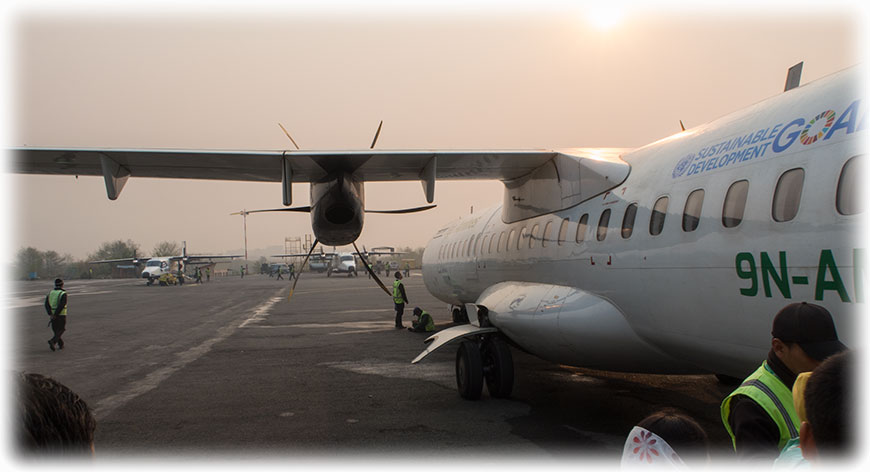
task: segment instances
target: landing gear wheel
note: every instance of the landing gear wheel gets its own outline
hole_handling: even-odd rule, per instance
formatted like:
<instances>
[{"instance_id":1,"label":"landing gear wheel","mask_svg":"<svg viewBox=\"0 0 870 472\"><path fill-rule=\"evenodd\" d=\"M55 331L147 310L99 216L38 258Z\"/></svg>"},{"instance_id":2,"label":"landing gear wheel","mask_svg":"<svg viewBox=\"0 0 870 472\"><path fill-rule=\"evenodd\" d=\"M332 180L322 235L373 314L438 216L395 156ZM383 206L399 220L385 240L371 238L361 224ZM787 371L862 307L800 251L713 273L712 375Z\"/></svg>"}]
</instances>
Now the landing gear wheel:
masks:
<instances>
[{"instance_id":1,"label":"landing gear wheel","mask_svg":"<svg viewBox=\"0 0 870 472\"><path fill-rule=\"evenodd\" d=\"M723 374L714 374L720 384L728 386L735 386L741 384L743 379L741 379Z\"/></svg>"},{"instance_id":2,"label":"landing gear wheel","mask_svg":"<svg viewBox=\"0 0 870 472\"><path fill-rule=\"evenodd\" d=\"M460 308L453 308L452 313L453 322L459 324L468 324L469 322L467 311L464 306Z\"/></svg>"},{"instance_id":3,"label":"landing gear wheel","mask_svg":"<svg viewBox=\"0 0 870 472\"><path fill-rule=\"evenodd\" d=\"M457 388L461 397L467 400L477 400L481 398L483 383L483 369L480 351L475 343L468 341L463 341L458 348L456 359L456 372Z\"/></svg>"},{"instance_id":4,"label":"landing gear wheel","mask_svg":"<svg viewBox=\"0 0 870 472\"><path fill-rule=\"evenodd\" d=\"M514 372L511 352L509 346L502 340L496 337L492 337L484 341L481 350L481 355L483 366L483 372L486 382L487 388L491 397L496 398L505 398L509 397L512 390L514 378Z\"/></svg>"}]
</instances>

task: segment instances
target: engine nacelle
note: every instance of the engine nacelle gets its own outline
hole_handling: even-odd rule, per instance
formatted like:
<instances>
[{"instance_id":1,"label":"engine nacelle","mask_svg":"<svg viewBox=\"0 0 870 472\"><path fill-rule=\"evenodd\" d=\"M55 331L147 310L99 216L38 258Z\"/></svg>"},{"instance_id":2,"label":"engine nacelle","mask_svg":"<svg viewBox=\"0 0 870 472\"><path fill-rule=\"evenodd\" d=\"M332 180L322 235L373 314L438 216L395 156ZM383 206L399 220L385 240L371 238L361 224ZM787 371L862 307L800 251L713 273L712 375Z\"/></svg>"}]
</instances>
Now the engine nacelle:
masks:
<instances>
[{"instance_id":1,"label":"engine nacelle","mask_svg":"<svg viewBox=\"0 0 870 472\"><path fill-rule=\"evenodd\" d=\"M539 357L564 364L627 372L659 372L666 370L676 373L700 372L696 367L667 355L637 335L621 311L609 301L583 290L566 286L520 282L502 282L487 289L481 294L476 304L487 308L490 322L524 349Z\"/></svg>"},{"instance_id":2,"label":"engine nacelle","mask_svg":"<svg viewBox=\"0 0 870 472\"><path fill-rule=\"evenodd\" d=\"M311 221L314 235L321 244L336 246L341 246L353 243L361 233L364 221L364 185L351 174L345 173L339 173L336 177L324 182L312 183L310 192L311 204Z\"/></svg>"}]
</instances>

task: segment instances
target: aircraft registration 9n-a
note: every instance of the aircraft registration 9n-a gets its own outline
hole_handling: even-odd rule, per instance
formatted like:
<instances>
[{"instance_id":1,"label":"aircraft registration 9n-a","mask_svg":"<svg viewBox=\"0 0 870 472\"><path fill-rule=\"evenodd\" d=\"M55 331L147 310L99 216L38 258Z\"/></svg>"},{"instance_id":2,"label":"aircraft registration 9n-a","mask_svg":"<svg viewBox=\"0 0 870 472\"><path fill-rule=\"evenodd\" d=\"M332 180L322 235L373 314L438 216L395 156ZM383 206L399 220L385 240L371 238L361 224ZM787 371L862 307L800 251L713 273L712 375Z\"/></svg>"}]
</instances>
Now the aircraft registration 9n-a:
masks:
<instances>
[{"instance_id":1,"label":"aircraft registration 9n-a","mask_svg":"<svg viewBox=\"0 0 870 472\"><path fill-rule=\"evenodd\" d=\"M144 265L144 269L141 274L141 278L148 279L147 285L151 285L164 274L171 274L176 275L183 271L184 266L189 265L213 264L216 260L221 261L230 260L242 257L241 255L188 255L186 249L186 241L182 241L182 254L173 256L144 257L140 258L135 256L130 258L90 261L89 264L119 263L130 263L136 266Z\"/></svg>"},{"instance_id":2,"label":"aircraft registration 9n-a","mask_svg":"<svg viewBox=\"0 0 870 472\"><path fill-rule=\"evenodd\" d=\"M865 250L859 238L864 202L861 186L866 151L861 139L867 129L867 107L862 95L862 69L853 67L800 87L788 79L785 92L727 116L635 149L574 149L515 151L191 151L111 149L15 149L12 170L20 173L103 175L109 198L115 199L129 176L266 181L281 181L284 206L291 204L291 182L311 181L311 220L316 239L330 245L351 244L364 225L364 181L421 180L428 203L433 202L436 179L500 179L505 185L503 205L456 221L436 233L423 254L423 277L429 292L455 307L455 316L471 321L432 335L429 347L414 362L451 341L460 341L456 359L457 386L463 398L479 399L484 383L493 398L510 395L514 376L509 344L556 363L609 370L652 373L712 373L740 378L755 368L769 350L771 318L784 304L806 300L828 308L845 344L856 347L857 308L865 301Z\"/></svg>"}]
</instances>

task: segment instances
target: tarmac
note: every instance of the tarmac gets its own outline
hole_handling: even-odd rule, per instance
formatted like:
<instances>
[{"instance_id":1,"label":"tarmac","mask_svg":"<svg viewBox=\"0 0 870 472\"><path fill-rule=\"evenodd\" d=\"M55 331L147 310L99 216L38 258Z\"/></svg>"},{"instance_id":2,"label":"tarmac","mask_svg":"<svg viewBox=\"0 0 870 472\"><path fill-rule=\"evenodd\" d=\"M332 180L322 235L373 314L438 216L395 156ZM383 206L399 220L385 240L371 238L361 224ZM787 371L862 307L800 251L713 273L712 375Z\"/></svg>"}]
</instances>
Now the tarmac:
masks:
<instances>
[{"instance_id":1,"label":"tarmac","mask_svg":"<svg viewBox=\"0 0 870 472\"><path fill-rule=\"evenodd\" d=\"M96 460L128 462L144 459L242 460L418 460L421 456L432 461L532 461L536 464L595 463L618 466L626 435L636 423L659 408L675 407L695 418L709 435L714 459L728 457L730 444L719 417L719 403L734 387L720 384L713 375L683 376L622 374L559 366L512 348L516 369L513 393L509 399L492 399L485 391L480 401L464 401L455 390L455 348L448 346L415 366L409 362L424 349L425 334L395 329L392 300L367 276L351 277L303 273L292 299L288 300L290 282L261 275L212 279L208 283L166 287L148 286L140 280L68 280L69 313L64 350L51 352L46 341L51 335L42 303L52 281L15 282L9 286L7 324L13 337L11 368L51 376L77 392L91 407L97 420ZM403 323L409 327L413 306L421 306L432 314L438 330L451 326L449 307L428 294L418 271L404 280L409 300Z\"/></svg>"}]
</instances>

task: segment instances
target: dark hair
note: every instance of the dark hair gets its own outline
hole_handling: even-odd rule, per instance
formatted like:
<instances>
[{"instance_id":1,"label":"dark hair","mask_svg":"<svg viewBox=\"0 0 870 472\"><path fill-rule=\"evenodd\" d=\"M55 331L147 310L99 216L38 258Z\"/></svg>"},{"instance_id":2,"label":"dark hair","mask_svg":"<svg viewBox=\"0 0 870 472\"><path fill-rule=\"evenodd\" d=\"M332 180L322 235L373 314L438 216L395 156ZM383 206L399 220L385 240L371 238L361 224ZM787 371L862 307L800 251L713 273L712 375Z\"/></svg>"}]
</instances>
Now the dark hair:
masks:
<instances>
[{"instance_id":1,"label":"dark hair","mask_svg":"<svg viewBox=\"0 0 870 472\"><path fill-rule=\"evenodd\" d=\"M23 450L30 452L48 452L60 454L69 454L90 453L94 438L96 422L86 402L67 387L53 379L35 373L18 373L18 407L19 423L18 441Z\"/></svg>"},{"instance_id":2,"label":"dark hair","mask_svg":"<svg viewBox=\"0 0 870 472\"><path fill-rule=\"evenodd\" d=\"M690 458L701 458L706 461L709 451L709 444L707 434L694 419L672 408L668 408L658 411L646 417L638 425L656 434L666 441L682 459Z\"/></svg>"},{"instance_id":3,"label":"dark hair","mask_svg":"<svg viewBox=\"0 0 870 472\"><path fill-rule=\"evenodd\" d=\"M850 445L850 429L854 412L851 407L852 367L852 355L847 351L831 356L814 369L807 383L804 395L807 421L811 426L816 445L820 455L842 452Z\"/></svg>"},{"instance_id":4,"label":"dark hair","mask_svg":"<svg viewBox=\"0 0 870 472\"><path fill-rule=\"evenodd\" d=\"M401 278L401 273L398 271L396 271L394 275L395 278Z\"/></svg>"}]
</instances>

